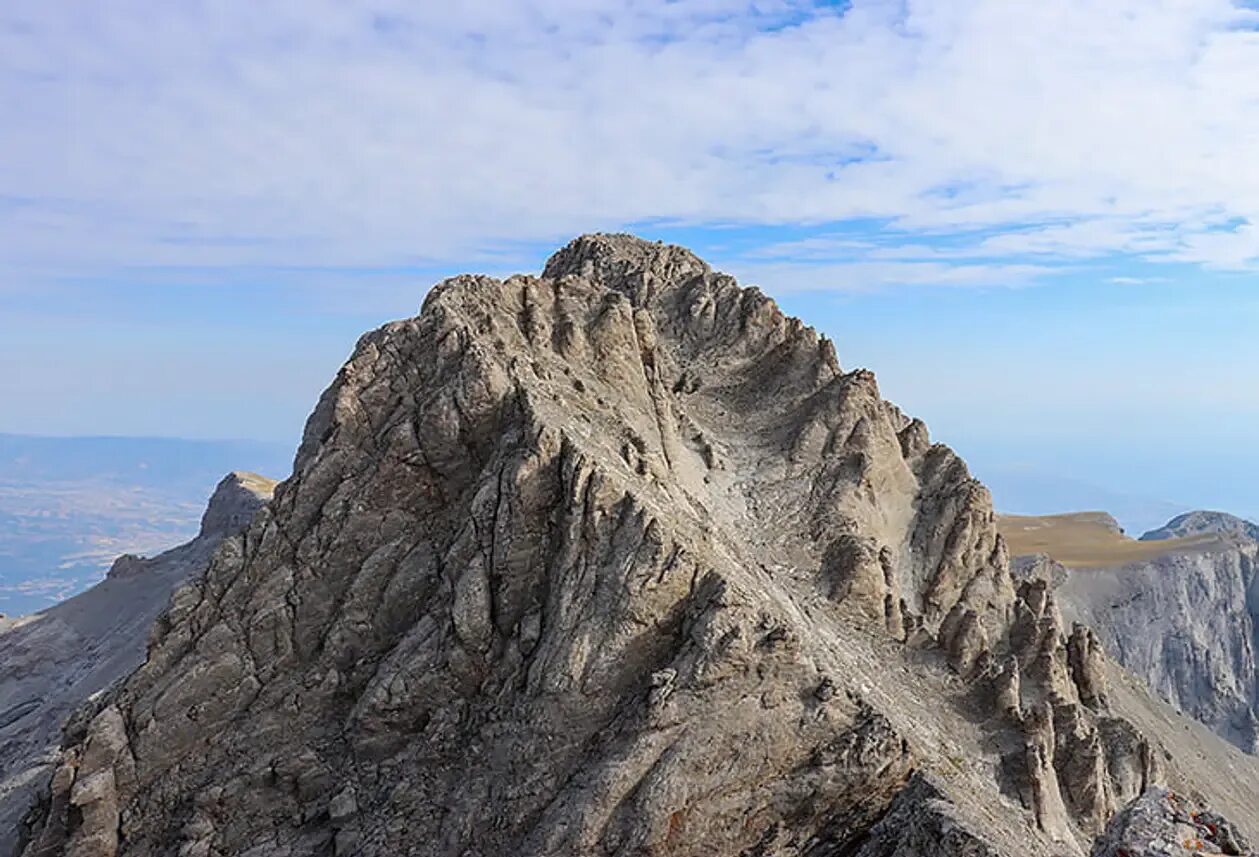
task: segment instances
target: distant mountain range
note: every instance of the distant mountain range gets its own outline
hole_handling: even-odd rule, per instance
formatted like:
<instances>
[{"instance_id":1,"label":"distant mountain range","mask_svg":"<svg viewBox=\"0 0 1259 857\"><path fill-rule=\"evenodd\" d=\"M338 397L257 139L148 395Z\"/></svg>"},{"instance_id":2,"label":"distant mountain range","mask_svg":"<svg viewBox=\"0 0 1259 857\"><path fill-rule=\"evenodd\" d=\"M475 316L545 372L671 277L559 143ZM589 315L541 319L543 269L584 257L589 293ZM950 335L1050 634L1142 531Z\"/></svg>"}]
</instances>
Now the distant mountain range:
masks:
<instances>
[{"instance_id":1,"label":"distant mountain range","mask_svg":"<svg viewBox=\"0 0 1259 857\"><path fill-rule=\"evenodd\" d=\"M1159 541L1190 537L1202 534L1214 534L1231 535L1259 542L1259 525L1230 514L1216 511L1195 511L1178 516L1162 527L1146 533L1141 537L1143 541Z\"/></svg>"},{"instance_id":2,"label":"distant mountain range","mask_svg":"<svg viewBox=\"0 0 1259 857\"><path fill-rule=\"evenodd\" d=\"M98 437L59 438L0 434L0 614L20 615L47 607L84 589L102 578L110 562L121 553L153 554L195 536L205 499L224 472L245 469L280 476L287 475L293 451L284 445L253 441L213 441L164 438Z\"/></svg>"}]
</instances>

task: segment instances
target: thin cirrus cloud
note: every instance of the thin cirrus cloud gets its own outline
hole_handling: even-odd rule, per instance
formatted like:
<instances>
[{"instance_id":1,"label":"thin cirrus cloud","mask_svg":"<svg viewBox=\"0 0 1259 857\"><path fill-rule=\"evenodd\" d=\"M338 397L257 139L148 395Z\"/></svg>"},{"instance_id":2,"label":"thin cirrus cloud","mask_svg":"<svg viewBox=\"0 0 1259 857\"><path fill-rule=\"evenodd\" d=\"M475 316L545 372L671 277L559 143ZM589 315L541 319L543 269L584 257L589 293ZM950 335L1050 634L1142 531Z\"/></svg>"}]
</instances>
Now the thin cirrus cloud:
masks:
<instances>
[{"instance_id":1,"label":"thin cirrus cloud","mask_svg":"<svg viewBox=\"0 0 1259 857\"><path fill-rule=\"evenodd\" d=\"M892 286L974 287L978 286L1007 287L1024 286L1058 272L1053 269L1033 265L1013 264L948 264L925 262L855 262L812 265L793 263L770 264L736 263L728 266L744 281L757 284L771 284L777 294L824 291L869 292Z\"/></svg>"},{"instance_id":2,"label":"thin cirrus cloud","mask_svg":"<svg viewBox=\"0 0 1259 857\"><path fill-rule=\"evenodd\" d=\"M1053 266L1112 254L1240 271L1259 266L1259 15L1253 6L1225 0L860 0L847 4L768 0L616 0L472 0L460 4L309 0L248 4L56 3L16 0L0 11L0 270L10 282L110 274L136 264L192 267L441 265L585 231L661 221L696 227L805 225L823 236L799 247L810 264L793 266L783 242L741 255L731 267L791 284L822 266L820 282L836 288L893 282L957 284L1031 281L1053 273ZM878 225L893 242L826 238L828 227L857 220Z\"/></svg>"}]
</instances>

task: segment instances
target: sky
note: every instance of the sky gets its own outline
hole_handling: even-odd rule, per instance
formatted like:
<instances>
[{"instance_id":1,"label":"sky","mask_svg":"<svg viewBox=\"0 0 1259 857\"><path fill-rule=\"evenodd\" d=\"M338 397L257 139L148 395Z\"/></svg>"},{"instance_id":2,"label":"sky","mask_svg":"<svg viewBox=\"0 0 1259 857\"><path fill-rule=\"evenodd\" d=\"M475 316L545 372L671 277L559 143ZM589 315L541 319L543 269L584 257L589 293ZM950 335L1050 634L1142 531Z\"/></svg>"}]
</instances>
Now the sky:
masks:
<instances>
[{"instance_id":1,"label":"sky","mask_svg":"<svg viewBox=\"0 0 1259 857\"><path fill-rule=\"evenodd\" d=\"M875 369L885 395L925 420L993 482L1022 471L1176 505L1220 507L1259 517L1259 336L1259 5L1228 0L689 0L466 0L456 3L339 0L111 2L8 0L0 6L0 402L0 432L256 438L296 444L306 414L364 329L417 311L429 286L450 273L536 271L554 249L581 232L618 229L685 244L835 338L842 363Z\"/></svg>"}]
</instances>

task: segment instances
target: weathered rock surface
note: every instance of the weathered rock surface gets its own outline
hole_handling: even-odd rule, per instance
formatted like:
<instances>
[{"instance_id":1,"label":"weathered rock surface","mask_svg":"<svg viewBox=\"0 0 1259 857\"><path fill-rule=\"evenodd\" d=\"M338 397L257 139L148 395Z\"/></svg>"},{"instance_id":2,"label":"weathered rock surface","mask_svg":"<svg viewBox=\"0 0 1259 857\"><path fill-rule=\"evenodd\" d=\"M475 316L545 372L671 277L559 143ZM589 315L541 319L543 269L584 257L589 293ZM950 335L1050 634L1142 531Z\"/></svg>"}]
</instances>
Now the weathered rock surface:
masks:
<instances>
[{"instance_id":1,"label":"weathered rock surface","mask_svg":"<svg viewBox=\"0 0 1259 857\"><path fill-rule=\"evenodd\" d=\"M27 855L595 855L1081 855L1114 813L1156 783L1186 781L1226 802L1259 802L1259 768L1241 760L1223 785L1175 759L1181 725L1117 676L1086 628L1068 633L1048 582L1012 578L987 493L957 456L881 397L870 372L842 372L830 342L682 249L623 236L585 236L558 252L539 277L457 277L433 289L420 316L367 334L311 415L292 475L242 536L224 541L203 578L180 592L155 628L147 663L72 725ZM1208 740L1198 757L1224 752Z\"/></svg>"},{"instance_id":2,"label":"weathered rock surface","mask_svg":"<svg viewBox=\"0 0 1259 857\"><path fill-rule=\"evenodd\" d=\"M1163 788L1154 787L1149 789L1113 819L1094 847L1091 857L1160 857L1201 854L1218 854L1254 857L1248 840L1231 822L1206 808L1198 806L1191 799Z\"/></svg>"},{"instance_id":3,"label":"weathered rock surface","mask_svg":"<svg viewBox=\"0 0 1259 857\"><path fill-rule=\"evenodd\" d=\"M1259 542L1259 525L1235 516L1221 512L1200 510L1178 516L1162 527L1148 532L1141 536L1141 541L1162 541L1206 534L1213 534L1235 536Z\"/></svg>"},{"instance_id":4,"label":"weathered rock surface","mask_svg":"<svg viewBox=\"0 0 1259 857\"><path fill-rule=\"evenodd\" d=\"M1148 683L1158 694L1248 752L1259 753L1259 666L1255 657L1259 646L1259 542L1232 537L1222 544L1193 552L1180 551L1115 568L1071 570L1059 591L1067 615L1094 628L1106 652Z\"/></svg>"},{"instance_id":5,"label":"weathered rock surface","mask_svg":"<svg viewBox=\"0 0 1259 857\"><path fill-rule=\"evenodd\" d=\"M853 857L995 857L999 854L981 836L957 819L954 808L938 788L922 777L916 775L896 798L885 816L874 826L856 851Z\"/></svg>"},{"instance_id":6,"label":"weathered rock surface","mask_svg":"<svg viewBox=\"0 0 1259 857\"><path fill-rule=\"evenodd\" d=\"M1259 580L1259 543L1251 537L1256 525L1220 512L1195 512L1180 516L1139 540L1102 538L1085 531L1094 514L1046 516L1043 528L1031 517L1000 519L1004 527L1019 525L1018 537L1012 541L1063 558L1064 565L1045 555L1018 557L1014 564L1017 574L1053 582L1067 617L1092 628L1106 653L1148 683L1158 694L1249 753L1259 753ZM1082 522L1070 530L1060 525L1063 520Z\"/></svg>"},{"instance_id":7,"label":"weathered rock surface","mask_svg":"<svg viewBox=\"0 0 1259 857\"><path fill-rule=\"evenodd\" d=\"M151 559L125 555L115 562L106 579L86 592L38 614L0 622L0 857L10 857L17 848L22 819L46 790L54 770L62 726L78 706L132 671L143 661L149 628L177 585L206 568L211 554L221 541L244 528L270 494L273 483L252 474L231 474L219 484L206 510L200 533L193 541ZM118 718L102 720L101 729L112 727L114 743L127 741ZM80 777L79 795L86 794L88 780Z\"/></svg>"}]
</instances>

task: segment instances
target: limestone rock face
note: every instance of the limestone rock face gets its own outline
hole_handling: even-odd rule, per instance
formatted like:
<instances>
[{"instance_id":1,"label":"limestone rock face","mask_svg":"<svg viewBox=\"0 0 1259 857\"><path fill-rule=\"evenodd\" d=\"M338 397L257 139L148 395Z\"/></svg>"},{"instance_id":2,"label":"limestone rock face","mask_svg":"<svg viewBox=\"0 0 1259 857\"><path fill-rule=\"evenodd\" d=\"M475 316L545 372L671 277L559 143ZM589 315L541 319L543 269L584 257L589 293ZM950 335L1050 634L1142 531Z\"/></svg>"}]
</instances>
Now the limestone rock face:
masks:
<instances>
[{"instance_id":1,"label":"limestone rock face","mask_svg":"<svg viewBox=\"0 0 1259 857\"><path fill-rule=\"evenodd\" d=\"M1010 657L991 680L993 706L1021 728L1023 740L1004 760L1026 805L1033 809L1040 827L1062 842L1069 839L1074 824L1091 836L1097 834L1113 814L1152 783L1162 782L1165 775L1154 745L1133 726L1110 710L1107 691L1106 658L1090 629L1077 625L1068 638L1051 583L1034 577L1020 584L1014 622L1009 637Z\"/></svg>"},{"instance_id":2,"label":"limestone rock face","mask_svg":"<svg viewBox=\"0 0 1259 857\"><path fill-rule=\"evenodd\" d=\"M1059 593L1067 613L1094 629L1105 650L1133 673L1145 679L1158 694L1249 753L1259 753L1259 601L1259 543L1245 539L1233 539L1204 550L1175 552L1116 568L1085 569L1068 573Z\"/></svg>"},{"instance_id":3,"label":"limestone rock face","mask_svg":"<svg viewBox=\"0 0 1259 857\"><path fill-rule=\"evenodd\" d=\"M38 614L0 622L0 857L11 857L18 846L23 819L53 778L61 729L76 708L132 671L143 659L150 626L177 586L206 568L214 548L243 528L269 497L273 483L253 474L231 474L220 483L209 503L200 535L193 541L151 559L127 555L116 560L106 579L92 589ZM76 778L74 804L108 842L116 838L116 807L110 809L108 795L113 793L114 755L102 751L105 746L126 747L122 718L116 709L95 721L95 750L83 758L96 769ZM113 823L113 839L106 829Z\"/></svg>"},{"instance_id":4,"label":"limestone rock face","mask_svg":"<svg viewBox=\"0 0 1259 857\"><path fill-rule=\"evenodd\" d=\"M937 787L924 778L916 775L896 798L886 815L872 829L854 857L996 857L1000 852L956 818L954 808Z\"/></svg>"},{"instance_id":5,"label":"limestone rock face","mask_svg":"<svg viewBox=\"0 0 1259 857\"><path fill-rule=\"evenodd\" d=\"M1046 581L1014 582L987 493L956 455L882 398L869 371L842 371L830 342L683 249L616 235L580 238L553 256L540 277L457 277L434 288L419 316L368 333L310 416L292 475L242 536L224 541L203 578L178 594L155 626L147 662L71 727L26 855L620 855L1082 855L1113 812L1154 783L1184 774L1114 706L1102 653L1085 630L1068 634ZM1229 784L1259 799L1259 767Z\"/></svg>"},{"instance_id":6,"label":"limestone rock face","mask_svg":"<svg viewBox=\"0 0 1259 857\"><path fill-rule=\"evenodd\" d=\"M1136 541L1119 536L1106 540L1081 528L1085 524L1114 533L1096 513L1016 519L1021 530L1011 539L1064 557L1076 564L1070 569L1043 554L1017 557L1014 566L1018 578L1042 580L1055 589L1065 615L1091 629L1072 651L1072 669L1087 667L1086 651L1103 651L1148 683L1157 694L1247 752L1259 753L1259 582L1259 543L1254 537L1259 530L1253 523L1219 512L1193 512L1180 516ZM1102 674L1098 661L1081 676ZM1059 526L1064 521L1074 522L1076 529Z\"/></svg>"}]
</instances>

